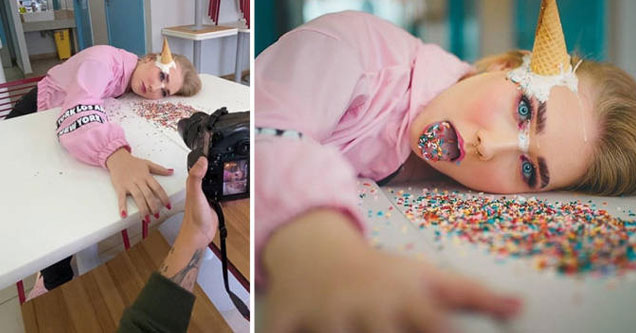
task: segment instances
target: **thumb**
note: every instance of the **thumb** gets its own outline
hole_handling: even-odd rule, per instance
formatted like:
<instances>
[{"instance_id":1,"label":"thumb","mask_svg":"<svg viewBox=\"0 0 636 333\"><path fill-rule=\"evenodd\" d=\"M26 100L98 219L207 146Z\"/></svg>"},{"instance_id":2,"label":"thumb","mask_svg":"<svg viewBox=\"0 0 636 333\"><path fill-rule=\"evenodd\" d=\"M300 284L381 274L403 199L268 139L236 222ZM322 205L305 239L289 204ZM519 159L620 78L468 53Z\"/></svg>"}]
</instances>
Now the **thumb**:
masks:
<instances>
[{"instance_id":1,"label":"thumb","mask_svg":"<svg viewBox=\"0 0 636 333\"><path fill-rule=\"evenodd\" d=\"M187 179L187 183L188 191L196 190L201 188L202 179L205 175L207 168L208 163L206 158L202 155L192 167L189 172L189 175Z\"/></svg>"}]
</instances>

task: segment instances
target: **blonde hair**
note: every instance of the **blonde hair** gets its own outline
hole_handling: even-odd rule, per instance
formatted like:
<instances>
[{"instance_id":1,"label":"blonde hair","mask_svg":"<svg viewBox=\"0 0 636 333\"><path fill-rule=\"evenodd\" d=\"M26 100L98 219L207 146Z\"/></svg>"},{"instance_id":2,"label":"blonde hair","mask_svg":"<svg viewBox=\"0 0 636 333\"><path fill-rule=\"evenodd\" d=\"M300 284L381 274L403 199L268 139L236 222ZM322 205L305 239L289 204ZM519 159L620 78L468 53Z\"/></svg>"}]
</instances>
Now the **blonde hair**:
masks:
<instances>
[{"instance_id":1,"label":"blonde hair","mask_svg":"<svg viewBox=\"0 0 636 333\"><path fill-rule=\"evenodd\" d=\"M180 90L176 92L176 95L179 95L187 97L192 96L198 93L201 89L202 84L199 76L195 68L188 58L182 55L172 53L173 59L179 66L181 70L183 81L182 86ZM156 53L149 53L144 56L144 58L155 60L158 54Z\"/></svg>"},{"instance_id":2,"label":"blonde hair","mask_svg":"<svg viewBox=\"0 0 636 333\"><path fill-rule=\"evenodd\" d=\"M197 94L201 89L202 84L199 76L195 68L188 58L182 55L173 54L174 61L178 64L181 69L183 79L183 83L181 88L176 94L188 97Z\"/></svg>"},{"instance_id":3,"label":"blonde hair","mask_svg":"<svg viewBox=\"0 0 636 333\"><path fill-rule=\"evenodd\" d=\"M594 148L593 156L585 173L575 183L570 185L568 189L599 195L631 195L636 194L636 81L628 74L613 64L584 60L577 69L577 74L584 76L592 81L595 93L594 108L600 127L600 134ZM509 68L514 68L522 64L522 57L529 51L516 50L484 58L474 63L478 73L505 66ZM573 67L581 59L573 55L572 60Z\"/></svg>"}]
</instances>

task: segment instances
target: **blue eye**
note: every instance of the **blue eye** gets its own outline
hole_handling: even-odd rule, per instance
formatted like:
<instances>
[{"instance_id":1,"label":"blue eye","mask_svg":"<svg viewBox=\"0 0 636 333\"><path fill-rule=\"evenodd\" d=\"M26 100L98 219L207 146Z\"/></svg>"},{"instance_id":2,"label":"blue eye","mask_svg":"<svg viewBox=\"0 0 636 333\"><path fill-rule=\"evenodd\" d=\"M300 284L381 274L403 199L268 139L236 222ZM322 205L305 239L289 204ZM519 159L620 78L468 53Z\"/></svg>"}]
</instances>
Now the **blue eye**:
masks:
<instances>
[{"instance_id":1,"label":"blue eye","mask_svg":"<svg viewBox=\"0 0 636 333\"><path fill-rule=\"evenodd\" d=\"M525 160L522 164L522 170L524 177L529 178L531 177L534 172L534 168L530 162L526 161Z\"/></svg>"},{"instance_id":2,"label":"blue eye","mask_svg":"<svg viewBox=\"0 0 636 333\"><path fill-rule=\"evenodd\" d=\"M160 81L164 81L165 77L165 73L161 71L160 70L159 77Z\"/></svg>"},{"instance_id":3,"label":"blue eye","mask_svg":"<svg viewBox=\"0 0 636 333\"><path fill-rule=\"evenodd\" d=\"M535 168L533 164L526 158L523 155L521 158L521 168L522 176L524 180L530 187L534 187L536 184L536 179Z\"/></svg>"},{"instance_id":4,"label":"blue eye","mask_svg":"<svg viewBox=\"0 0 636 333\"><path fill-rule=\"evenodd\" d=\"M527 121L531 119L531 115L530 104L528 98L524 95L523 95L519 103L517 111L521 121Z\"/></svg>"}]
</instances>

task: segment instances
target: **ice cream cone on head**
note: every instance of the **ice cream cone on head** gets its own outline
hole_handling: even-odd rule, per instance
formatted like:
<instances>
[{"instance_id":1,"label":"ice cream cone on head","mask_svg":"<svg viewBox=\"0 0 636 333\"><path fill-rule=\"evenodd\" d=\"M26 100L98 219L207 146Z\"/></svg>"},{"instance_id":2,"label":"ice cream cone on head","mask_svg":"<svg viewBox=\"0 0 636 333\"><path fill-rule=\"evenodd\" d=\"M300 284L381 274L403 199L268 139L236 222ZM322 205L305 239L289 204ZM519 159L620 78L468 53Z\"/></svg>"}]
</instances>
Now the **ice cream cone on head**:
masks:
<instances>
[{"instance_id":1,"label":"ice cream cone on head","mask_svg":"<svg viewBox=\"0 0 636 333\"><path fill-rule=\"evenodd\" d=\"M542 0L540 12L537 25L532 53L524 58L522 66L511 71L508 75L509 79L520 84L521 88L544 103L548 99L550 90L553 86L560 85L569 87L572 91L576 92L578 88L578 80L574 72L577 69L572 67L567 50L560 19L556 0Z\"/></svg>"},{"instance_id":2,"label":"ice cream cone on head","mask_svg":"<svg viewBox=\"0 0 636 333\"><path fill-rule=\"evenodd\" d=\"M556 0L543 0L535 34L535 38L532 53L532 59L530 65L533 72L540 75L556 75L561 73L561 71L568 71L571 67L570 60L570 56L568 55L557 6Z\"/></svg>"},{"instance_id":3,"label":"ice cream cone on head","mask_svg":"<svg viewBox=\"0 0 636 333\"><path fill-rule=\"evenodd\" d=\"M157 67L159 67L161 71L165 73L169 73L171 67L176 67L176 63L175 63L168 43L167 38L164 38L161 54L157 56L156 63Z\"/></svg>"}]
</instances>

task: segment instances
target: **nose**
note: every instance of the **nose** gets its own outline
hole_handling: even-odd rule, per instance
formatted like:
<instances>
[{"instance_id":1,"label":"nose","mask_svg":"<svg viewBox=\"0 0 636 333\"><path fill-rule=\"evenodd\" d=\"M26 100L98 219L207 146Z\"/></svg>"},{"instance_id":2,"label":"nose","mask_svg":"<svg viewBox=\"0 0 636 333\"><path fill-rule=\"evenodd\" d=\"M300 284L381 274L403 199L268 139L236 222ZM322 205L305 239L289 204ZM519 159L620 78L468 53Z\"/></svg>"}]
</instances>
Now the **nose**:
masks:
<instances>
[{"instance_id":1,"label":"nose","mask_svg":"<svg viewBox=\"0 0 636 333\"><path fill-rule=\"evenodd\" d=\"M519 150L518 136L513 133L500 133L496 134L492 132L488 132L480 129L477 133L476 138L477 141L474 144L477 154L481 160L488 161L500 154Z\"/></svg>"}]
</instances>

